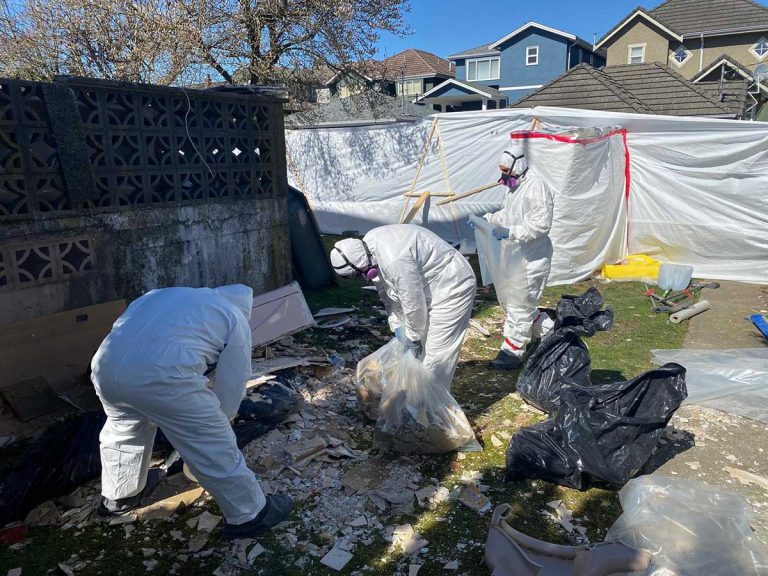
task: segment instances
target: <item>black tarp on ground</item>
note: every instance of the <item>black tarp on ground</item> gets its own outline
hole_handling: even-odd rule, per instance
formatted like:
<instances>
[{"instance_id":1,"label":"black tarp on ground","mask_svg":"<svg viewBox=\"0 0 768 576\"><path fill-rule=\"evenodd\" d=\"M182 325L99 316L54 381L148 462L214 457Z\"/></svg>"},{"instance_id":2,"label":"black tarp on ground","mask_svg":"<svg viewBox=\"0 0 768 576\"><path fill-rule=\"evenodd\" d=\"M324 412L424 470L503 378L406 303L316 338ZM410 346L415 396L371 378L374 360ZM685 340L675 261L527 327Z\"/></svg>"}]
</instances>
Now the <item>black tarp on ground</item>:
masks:
<instances>
[{"instance_id":1,"label":"black tarp on ground","mask_svg":"<svg viewBox=\"0 0 768 576\"><path fill-rule=\"evenodd\" d=\"M15 453L19 455L12 461L4 461L0 467L0 524L23 519L30 510L48 500L69 494L79 486L100 476L99 434L107 417L101 412L88 412L53 425L36 440L4 449L4 453ZM291 388L281 383L278 378L259 387L254 400L243 399L233 426L237 439L238 447L242 448L254 439L274 428L293 411L297 399ZM156 454L167 455L165 467L170 475L181 470L182 461L158 429L154 449Z\"/></svg>"}]
</instances>

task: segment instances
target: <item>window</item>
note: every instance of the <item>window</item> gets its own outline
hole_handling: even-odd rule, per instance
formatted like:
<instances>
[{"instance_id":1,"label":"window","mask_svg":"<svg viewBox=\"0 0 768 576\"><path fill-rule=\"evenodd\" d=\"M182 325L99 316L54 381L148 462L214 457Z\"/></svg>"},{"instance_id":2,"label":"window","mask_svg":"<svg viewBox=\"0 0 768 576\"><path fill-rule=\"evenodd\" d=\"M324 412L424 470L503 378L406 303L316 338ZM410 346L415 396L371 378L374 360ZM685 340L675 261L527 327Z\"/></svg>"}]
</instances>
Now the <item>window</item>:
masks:
<instances>
[{"instance_id":1,"label":"window","mask_svg":"<svg viewBox=\"0 0 768 576\"><path fill-rule=\"evenodd\" d=\"M759 59L763 59L768 53L768 39L763 37L750 49Z\"/></svg>"},{"instance_id":2,"label":"window","mask_svg":"<svg viewBox=\"0 0 768 576\"><path fill-rule=\"evenodd\" d=\"M491 58L487 59L467 60L467 75L466 79L469 81L475 81L499 79L499 58Z\"/></svg>"},{"instance_id":3,"label":"window","mask_svg":"<svg viewBox=\"0 0 768 576\"><path fill-rule=\"evenodd\" d=\"M673 59L675 63L679 66L683 64L690 58L691 54L682 44L677 49L673 54Z\"/></svg>"},{"instance_id":4,"label":"window","mask_svg":"<svg viewBox=\"0 0 768 576\"><path fill-rule=\"evenodd\" d=\"M409 79L411 80L398 81L396 91L397 96L407 95L408 96L417 96L423 93L423 79Z\"/></svg>"},{"instance_id":5,"label":"window","mask_svg":"<svg viewBox=\"0 0 768 576\"><path fill-rule=\"evenodd\" d=\"M644 63L644 57L646 44L640 45L630 45L628 48L628 64L640 64Z\"/></svg>"},{"instance_id":6,"label":"window","mask_svg":"<svg viewBox=\"0 0 768 576\"><path fill-rule=\"evenodd\" d=\"M538 65L539 61L539 46L530 46L526 48L526 66Z\"/></svg>"}]
</instances>

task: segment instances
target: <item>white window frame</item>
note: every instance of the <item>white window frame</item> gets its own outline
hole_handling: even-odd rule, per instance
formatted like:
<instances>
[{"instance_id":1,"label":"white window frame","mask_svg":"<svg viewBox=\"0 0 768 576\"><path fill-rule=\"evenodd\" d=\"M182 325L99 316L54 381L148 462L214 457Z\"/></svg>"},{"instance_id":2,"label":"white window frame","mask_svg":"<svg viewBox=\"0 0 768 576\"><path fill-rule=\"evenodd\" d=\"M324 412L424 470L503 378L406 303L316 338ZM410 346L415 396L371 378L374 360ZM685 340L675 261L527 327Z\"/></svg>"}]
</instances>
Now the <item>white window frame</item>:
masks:
<instances>
[{"instance_id":1,"label":"white window frame","mask_svg":"<svg viewBox=\"0 0 768 576\"><path fill-rule=\"evenodd\" d=\"M465 63L466 69L466 80L470 82L477 81L481 81L496 80L500 79L500 57L489 57L487 58L468 59ZM477 66L479 62L489 62L489 78L477 78ZM470 65L472 62L475 66L475 78L470 78ZM494 76L492 75L493 61L497 62L498 75Z\"/></svg>"},{"instance_id":2,"label":"white window frame","mask_svg":"<svg viewBox=\"0 0 768 576\"><path fill-rule=\"evenodd\" d=\"M768 57L768 50L762 55L759 54L756 49L759 44L764 43L768 46L768 38L762 36L757 42L750 47L750 52L754 55L761 61Z\"/></svg>"},{"instance_id":3,"label":"white window frame","mask_svg":"<svg viewBox=\"0 0 768 576\"><path fill-rule=\"evenodd\" d=\"M526 61L525 59L526 66L535 66L539 64L539 48L538 44L533 46L527 46L526 49ZM531 56L535 56L535 62L530 62ZM535 50L535 54L532 54L531 50Z\"/></svg>"},{"instance_id":4,"label":"white window frame","mask_svg":"<svg viewBox=\"0 0 768 576\"><path fill-rule=\"evenodd\" d=\"M681 43L676 50L672 52L670 57L672 61L677 67L681 67L688 62L693 55L691 50L687 48ZM677 60L676 55L677 51L681 48L685 49L686 55L685 59L681 62Z\"/></svg>"},{"instance_id":5,"label":"white window frame","mask_svg":"<svg viewBox=\"0 0 768 576\"><path fill-rule=\"evenodd\" d=\"M397 81L396 90L396 95L399 96L405 95L406 96L420 96L424 91L424 78L413 78L407 79ZM410 89L404 90L404 87L412 87L417 85L417 92Z\"/></svg>"},{"instance_id":6,"label":"white window frame","mask_svg":"<svg viewBox=\"0 0 768 576\"><path fill-rule=\"evenodd\" d=\"M628 45L628 55L627 64L633 64L632 60L632 53L633 49L638 48L642 48L641 59L640 65L645 63L645 55L646 51L647 43L642 44L636 44ZM634 63L635 65L639 63Z\"/></svg>"}]
</instances>

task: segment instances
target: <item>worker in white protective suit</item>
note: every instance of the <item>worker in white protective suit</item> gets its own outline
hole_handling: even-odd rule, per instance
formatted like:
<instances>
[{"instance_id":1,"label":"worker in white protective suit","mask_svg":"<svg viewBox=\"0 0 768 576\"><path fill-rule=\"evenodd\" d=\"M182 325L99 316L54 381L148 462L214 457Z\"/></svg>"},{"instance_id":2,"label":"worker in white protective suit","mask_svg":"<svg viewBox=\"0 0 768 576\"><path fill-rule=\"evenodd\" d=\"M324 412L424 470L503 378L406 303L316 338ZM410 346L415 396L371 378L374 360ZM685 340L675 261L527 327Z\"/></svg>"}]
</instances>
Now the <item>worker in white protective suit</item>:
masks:
<instances>
[{"instance_id":1,"label":"worker in white protective suit","mask_svg":"<svg viewBox=\"0 0 768 576\"><path fill-rule=\"evenodd\" d=\"M373 281L388 312L390 329L423 363L428 372L440 383L449 389L457 366L461 347L471 315L476 291L476 280L472 268L461 254L432 232L417 225L402 224L381 226L366 234L363 239L346 239L336 243L330 254L332 266L340 276L360 274Z\"/></svg>"},{"instance_id":2,"label":"worker in white protective suit","mask_svg":"<svg viewBox=\"0 0 768 576\"><path fill-rule=\"evenodd\" d=\"M245 394L245 385L251 374L251 335L249 323L253 300L252 289L242 284L216 288L172 288L153 290L134 301L116 321L92 360L92 380L108 418L100 434L100 450L102 465L102 496L99 513L106 516L123 514L139 506L146 483L156 429L160 427L204 489L213 496L226 519L224 535L231 538L242 538L270 528L286 518L293 503L287 496L265 496L253 472L247 467L230 424ZM204 372L216 364L215 384L212 388Z\"/></svg>"},{"instance_id":3,"label":"worker in white protective suit","mask_svg":"<svg viewBox=\"0 0 768 576\"><path fill-rule=\"evenodd\" d=\"M501 181L507 188L501 209L494 213L485 214L484 218L494 227L492 234L499 241L517 244L516 249L509 251L510 257L517 260L509 266L516 271L507 280L512 289L504 302L500 302L506 313L506 320L503 333L504 339L496 358L491 363L491 367L497 369L515 369L522 365L530 352L540 339L552 329L553 321L544 313L539 311L538 304L550 273L552 253L553 249L549 234L552 225L554 204L552 191L534 169L529 166L523 145L517 142L500 157Z\"/></svg>"}]
</instances>

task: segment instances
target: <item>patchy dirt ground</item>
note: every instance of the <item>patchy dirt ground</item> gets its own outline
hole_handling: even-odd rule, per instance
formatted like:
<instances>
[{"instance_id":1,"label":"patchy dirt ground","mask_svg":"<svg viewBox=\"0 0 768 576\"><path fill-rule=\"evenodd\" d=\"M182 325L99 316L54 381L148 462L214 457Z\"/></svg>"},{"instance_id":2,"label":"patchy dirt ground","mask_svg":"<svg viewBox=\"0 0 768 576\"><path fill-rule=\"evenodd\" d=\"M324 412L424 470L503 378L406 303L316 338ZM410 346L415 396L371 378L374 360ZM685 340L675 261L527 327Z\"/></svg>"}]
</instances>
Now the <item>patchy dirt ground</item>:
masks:
<instances>
[{"instance_id":1,"label":"patchy dirt ground","mask_svg":"<svg viewBox=\"0 0 768 576\"><path fill-rule=\"evenodd\" d=\"M474 426L485 450L436 456L397 456L372 449L373 425L359 413L354 390L355 363L390 339L373 295L353 281L333 291L307 296L313 310L332 305L358 306L353 322L339 328L301 334L272 351L277 355L321 356L334 353L345 360L344 366L308 366L285 373L299 398L297 409L286 422L246 447L245 455L269 492L288 493L298 501L290 520L259 539L229 543L221 540L219 511L213 502L203 497L165 520L128 519L125 524L97 522L92 514L99 483L94 482L75 499L57 505L57 525L31 528L25 541L0 551L0 573L20 566L23 575L55 573L124 575L161 574L233 576L240 574L414 574L444 574L487 575L482 555L492 506L510 503L514 527L535 537L561 543L598 542L621 512L615 490L595 489L579 492L538 480L504 483L504 454L512 433L544 416L526 405L515 392L517 374L488 371L487 364L498 348L503 317L491 291L480 290L473 317L493 333L488 339L473 328L469 331L452 391ZM765 475L766 432L715 411L693 407L680 410L654 457L644 471L696 476L718 485L742 489L724 468L728 466ZM682 346L686 327L669 325L664 317L650 313L642 285L629 283L598 286L617 314L614 329L588 339L595 381L626 379L650 368L649 351L653 348L676 348ZM765 536L766 494L759 486L743 485L762 520L756 521L758 533ZM562 293L581 293L590 283L548 289L543 304L554 305ZM180 473L163 484L162 495L195 489ZM480 511L465 504L468 485L491 504Z\"/></svg>"}]
</instances>

